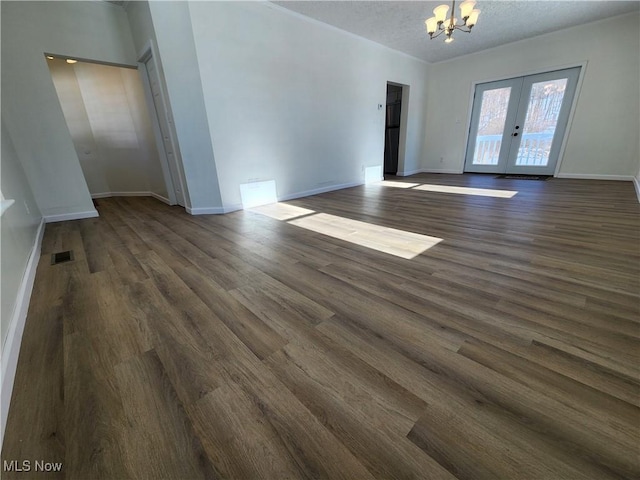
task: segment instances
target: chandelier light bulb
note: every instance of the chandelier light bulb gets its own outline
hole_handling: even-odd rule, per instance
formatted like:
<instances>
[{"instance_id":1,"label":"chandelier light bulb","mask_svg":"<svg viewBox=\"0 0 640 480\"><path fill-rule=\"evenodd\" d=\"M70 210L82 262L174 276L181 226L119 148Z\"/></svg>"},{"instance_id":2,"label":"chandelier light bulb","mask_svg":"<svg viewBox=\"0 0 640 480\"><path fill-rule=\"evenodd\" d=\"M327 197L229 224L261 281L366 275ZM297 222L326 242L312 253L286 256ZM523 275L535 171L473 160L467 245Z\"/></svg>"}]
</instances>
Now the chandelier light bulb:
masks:
<instances>
[{"instance_id":1,"label":"chandelier light bulb","mask_svg":"<svg viewBox=\"0 0 640 480\"><path fill-rule=\"evenodd\" d=\"M447 16L447 13L449 9L449 6L444 4L437 7L433 10L433 12L438 23L439 22L444 22Z\"/></svg>"},{"instance_id":2,"label":"chandelier light bulb","mask_svg":"<svg viewBox=\"0 0 640 480\"><path fill-rule=\"evenodd\" d=\"M473 10L476 3L476 1L474 0L466 0L460 4L460 8L461 18L464 19L468 18Z\"/></svg>"},{"instance_id":3,"label":"chandelier light bulb","mask_svg":"<svg viewBox=\"0 0 640 480\"><path fill-rule=\"evenodd\" d=\"M467 26L471 27L471 26L475 25L478 19L479 13L480 15L480 10L476 9L473 9L470 14L469 18L467 20Z\"/></svg>"},{"instance_id":4,"label":"chandelier light bulb","mask_svg":"<svg viewBox=\"0 0 640 480\"><path fill-rule=\"evenodd\" d=\"M432 34L436 32L438 27L436 17L432 17L428 19L425 22L427 33Z\"/></svg>"}]
</instances>

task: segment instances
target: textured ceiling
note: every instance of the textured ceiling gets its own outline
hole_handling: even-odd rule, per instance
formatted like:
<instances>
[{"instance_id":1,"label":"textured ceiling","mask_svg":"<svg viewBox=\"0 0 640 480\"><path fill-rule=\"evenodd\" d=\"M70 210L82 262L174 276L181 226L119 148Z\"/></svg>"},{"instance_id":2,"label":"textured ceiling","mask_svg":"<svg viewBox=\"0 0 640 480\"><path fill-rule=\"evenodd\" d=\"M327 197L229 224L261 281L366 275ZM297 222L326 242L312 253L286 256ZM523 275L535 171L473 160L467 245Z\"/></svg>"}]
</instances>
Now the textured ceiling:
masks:
<instances>
[{"instance_id":1,"label":"textured ceiling","mask_svg":"<svg viewBox=\"0 0 640 480\"><path fill-rule=\"evenodd\" d=\"M430 41L425 29L424 20L432 16L432 9L443 3L450 5L450 1L324 1L277 1L272 3L413 56L429 62L438 62L534 36L601 19L640 10L640 1L585 0L579 1L513 1L479 0L476 6L481 12L478 22L470 34L456 31L453 43L445 44L442 37ZM616 34L611 31L593 34ZM456 16L459 17L459 9L456 5Z\"/></svg>"}]
</instances>

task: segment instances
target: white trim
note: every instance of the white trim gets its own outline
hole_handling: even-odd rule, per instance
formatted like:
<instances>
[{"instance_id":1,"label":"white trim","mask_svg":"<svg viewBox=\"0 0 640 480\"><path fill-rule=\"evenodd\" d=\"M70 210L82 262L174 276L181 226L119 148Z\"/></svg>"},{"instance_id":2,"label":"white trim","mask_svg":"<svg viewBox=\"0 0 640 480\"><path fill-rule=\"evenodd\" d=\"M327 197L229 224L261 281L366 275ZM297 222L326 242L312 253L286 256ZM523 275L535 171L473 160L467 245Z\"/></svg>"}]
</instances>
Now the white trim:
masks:
<instances>
[{"instance_id":1,"label":"white trim","mask_svg":"<svg viewBox=\"0 0 640 480\"><path fill-rule=\"evenodd\" d=\"M142 196L152 197L168 205L172 205L169 199L161 195L154 192L148 191L138 191L134 192L106 192L91 194L91 197L94 199L117 197Z\"/></svg>"},{"instance_id":2,"label":"white trim","mask_svg":"<svg viewBox=\"0 0 640 480\"><path fill-rule=\"evenodd\" d=\"M152 196L152 193L148 191L133 191L131 192L106 192L94 194L90 194L92 198L101 198L116 197L139 196Z\"/></svg>"},{"instance_id":3,"label":"white trim","mask_svg":"<svg viewBox=\"0 0 640 480\"><path fill-rule=\"evenodd\" d=\"M400 168L404 171L407 160L407 147L408 129L411 88L409 84L400 84L401 88L401 106L399 130L398 159L398 166L396 169L396 175L399 168ZM383 159L382 169L384 174L384 161ZM386 128L385 130L385 143L386 141Z\"/></svg>"},{"instance_id":4,"label":"white trim","mask_svg":"<svg viewBox=\"0 0 640 480\"><path fill-rule=\"evenodd\" d=\"M154 192L148 192L150 196L168 205L173 205L168 198L165 197Z\"/></svg>"},{"instance_id":5,"label":"white trim","mask_svg":"<svg viewBox=\"0 0 640 480\"><path fill-rule=\"evenodd\" d=\"M349 183L332 185L315 189L289 194L281 196L277 198L278 202L291 200L304 197L315 195L332 191L364 185L364 182L351 182ZM186 207L186 212L192 215L215 214L224 214L244 209L241 203L222 207L195 207L197 208Z\"/></svg>"},{"instance_id":6,"label":"white trim","mask_svg":"<svg viewBox=\"0 0 640 480\"><path fill-rule=\"evenodd\" d=\"M180 205L180 197L185 208L192 203L188 192L184 167L175 124L172 120L173 116L165 79L160 59L155 42L150 38L145 44L138 56L138 68L142 82L155 140L161 163L164 178L171 205L176 204ZM173 150L173 161L170 166L165 143L160 125L160 119L157 111L159 107L163 110L166 118L170 144ZM160 101L162 105L158 106L153 95L147 67L149 60L154 64L158 81L158 87L160 94ZM171 166L174 167L177 178L173 178ZM176 187L180 188L180 195L176 193Z\"/></svg>"},{"instance_id":7,"label":"white trim","mask_svg":"<svg viewBox=\"0 0 640 480\"><path fill-rule=\"evenodd\" d=\"M472 83L472 93L475 93L475 87L479 84L490 83L498 81L509 80L516 78L536 75L581 67L585 70L589 60L582 60L584 61L571 62L571 63L541 67L530 70L521 71L518 73L507 73L497 77L492 77L485 79L474 81Z\"/></svg>"},{"instance_id":8,"label":"white trim","mask_svg":"<svg viewBox=\"0 0 640 480\"><path fill-rule=\"evenodd\" d=\"M289 194L278 197L278 201L286 201L309 196L315 195L332 191L355 187L365 184L362 182L350 182L350 183L331 185L325 187Z\"/></svg>"},{"instance_id":9,"label":"white trim","mask_svg":"<svg viewBox=\"0 0 640 480\"><path fill-rule=\"evenodd\" d=\"M45 221L43 217L39 225L29 259L19 287L14 310L10 320L8 331L2 351L2 374L0 400L0 426L1 430L0 441L0 448L2 446L17 366L22 337L26 321L29 304L41 251L41 246L45 228L44 227Z\"/></svg>"},{"instance_id":10,"label":"white trim","mask_svg":"<svg viewBox=\"0 0 640 480\"><path fill-rule=\"evenodd\" d=\"M49 223L56 222L65 221L82 219L98 217L99 215L97 211L94 209L87 211L62 214L50 215L45 215L44 218L45 223Z\"/></svg>"},{"instance_id":11,"label":"white trim","mask_svg":"<svg viewBox=\"0 0 640 480\"><path fill-rule=\"evenodd\" d=\"M442 169L426 168L422 170L422 173L431 173L450 174L460 174L464 173L463 170L459 169Z\"/></svg>"},{"instance_id":12,"label":"white trim","mask_svg":"<svg viewBox=\"0 0 640 480\"><path fill-rule=\"evenodd\" d=\"M600 180L623 181L632 181L636 179L631 175L618 175L596 174L589 174L567 173L559 173L556 178L579 179Z\"/></svg>"},{"instance_id":13,"label":"white trim","mask_svg":"<svg viewBox=\"0 0 640 480\"><path fill-rule=\"evenodd\" d=\"M637 177L633 177L633 181L636 192L637 197L638 199L639 204L640 202L640 179Z\"/></svg>"},{"instance_id":14,"label":"white trim","mask_svg":"<svg viewBox=\"0 0 640 480\"><path fill-rule=\"evenodd\" d=\"M111 192L104 192L100 193L97 193L93 194L92 192L91 197L93 199L108 198L112 196L113 196Z\"/></svg>"},{"instance_id":15,"label":"white trim","mask_svg":"<svg viewBox=\"0 0 640 480\"><path fill-rule=\"evenodd\" d=\"M408 176L420 173L424 173L426 171L423 169L414 169L416 170L411 170L407 171L399 172L396 173L396 176Z\"/></svg>"},{"instance_id":16,"label":"white trim","mask_svg":"<svg viewBox=\"0 0 640 480\"><path fill-rule=\"evenodd\" d=\"M231 211L238 210L243 207L236 208L232 210L222 207L194 207L196 208L189 207L185 207L186 212L192 215L222 214L228 213Z\"/></svg>"}]
</instances>

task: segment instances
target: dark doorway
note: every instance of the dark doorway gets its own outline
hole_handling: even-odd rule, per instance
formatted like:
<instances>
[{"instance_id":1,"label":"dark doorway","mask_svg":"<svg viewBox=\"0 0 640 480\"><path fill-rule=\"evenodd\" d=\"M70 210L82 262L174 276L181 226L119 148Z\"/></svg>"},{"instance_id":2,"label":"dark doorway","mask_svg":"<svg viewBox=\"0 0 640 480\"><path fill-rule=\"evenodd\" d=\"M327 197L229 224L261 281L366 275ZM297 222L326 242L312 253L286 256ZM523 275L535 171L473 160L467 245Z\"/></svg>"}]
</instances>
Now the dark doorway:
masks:
<instances>
[{"instance_id":1,"label":"dark doorway","mask_svg":"<svg viewBox=\"0 0 640 480\"><path fill-rule=\"evenodd\" d=\"M401 108L402 98L402 86L388 83L387 86L386 109L385 147L384 162L384 173L387 175L396 175L398 168L398 162L400 131Z\"/></svg>"}]
</instances>

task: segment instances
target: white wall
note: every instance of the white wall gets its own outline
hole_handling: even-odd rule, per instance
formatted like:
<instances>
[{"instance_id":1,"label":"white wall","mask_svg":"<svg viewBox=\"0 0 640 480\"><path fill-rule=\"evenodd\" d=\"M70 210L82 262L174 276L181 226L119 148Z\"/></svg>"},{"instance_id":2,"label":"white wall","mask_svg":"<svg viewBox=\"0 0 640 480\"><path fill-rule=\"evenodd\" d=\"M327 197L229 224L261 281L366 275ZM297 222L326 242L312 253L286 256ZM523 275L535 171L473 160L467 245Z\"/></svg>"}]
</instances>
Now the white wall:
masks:
<instances>
[{"instance_id":1,"label":"white wall","mask_svg":"<svg viewBox=\"0 0 640 480\"><path fill-rule=\"evenodd\" d=\"M26 319L29 301L39 257L41 237L43 230L42 217L3 119L1 129L1 189L4 197L15 202L2 215L0 229L1 242L0 265L1 289L0 330L1 360L0 389L0 448L4 435L22 335Z\"/></svg>"},{"instance_id":2,"label":"white wall","mask_svg":"<svg viewBox=\"0 0 640 480\"><path fill-rule=\"evenodd\" d=\"M0 332L3 351L9 325L16 307L16 301L19 287L24 275L29 257L36 237L36 233L42 217L4 122L2 120L1 141L1 189L3 196L7 199L15 199L15 204L8 209L1 218L1 253L0 270L2 282L1 287Z\"/></svg>"},{"instance_id":3,"label":"white wall","mask_svg":"<svg viewBox=\"0 0 640 480\"><path fill-rule=\"evenodd\" d=\"M560 173L567 175L607 175L632 177L637 171L639 150L637 141L640 121L640 97L639 15L634 14L576 27L511 44L433 65L428 80L428 113L425 133L427 148L423 166L429 170L462 170L465 152L465 140L470 112L470 97L473 83L518 76L588 61L573 123L570 129Z\"/></svg>"},{"instance_id":4,"label":"white wall","mask_svg":"<svg viewBox=\"0 0 640 480\"><path fill-rule=\"evenodd\" d=\"M385 104L387 80L411 86L408 110L408 132L405 171L419 168L423 152L422 133L424 129L426 64L360 38L293 14L269 3L251 2L190 2L189 8L205 103L224 205L228 208L236 208L241 204L240 185L257 180L275 180L279 198L339 185L364 183L364 168L383 164L385 108L378 110L378 104Z\"/></svg>"},{"instance_id":5,"label":"white wall","mask_svg":"<svg viewBox=\"0 0 640 480\"><path fill-rule=\"evenodd\" d=\"M132 2L127 5L127 12L137 51L140 52L149 40L153 40L158 50L159 69L168 100L168 121L173 121L178 143L178 152L182 162L182 172L186 181L188 211L213 212L222 212L222 204L218 184L218 179L202 92L202 88L193 41L187 3L183 2L164 1L162 2Z\"/></svg>"},{"instance_id":6,"label":"white wall","mask_svg":"<svg viewBox=\"0 0 640 480\"><path fill-rule=\"evenodd\" d=\"M92 1L68 2L27 2L1 1L2 116L42 213L46 216L60 214L95 212L72 140L62 112L43 52L95 60L108 63L136 65L136 56L124 9L105 2Z\"/></svg>"},{"instance_id":7,"label":"white wall","mask_svg":"<svg viewBox=\"0 0 640 480\"><path fill-rule=\"evenodd\" d=\"M51 59L48 63L67 124L91 194L139 192L153 192L166 198L167 194L140 78L138 72L132 69L81 62L71 65L60 59Z\"/></svg>"}]
</instances>

